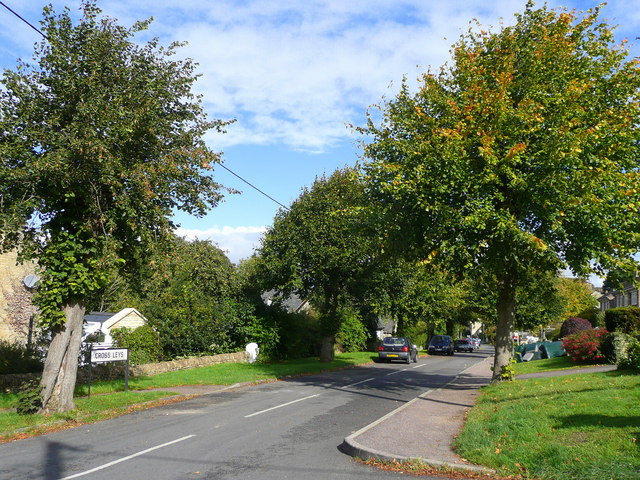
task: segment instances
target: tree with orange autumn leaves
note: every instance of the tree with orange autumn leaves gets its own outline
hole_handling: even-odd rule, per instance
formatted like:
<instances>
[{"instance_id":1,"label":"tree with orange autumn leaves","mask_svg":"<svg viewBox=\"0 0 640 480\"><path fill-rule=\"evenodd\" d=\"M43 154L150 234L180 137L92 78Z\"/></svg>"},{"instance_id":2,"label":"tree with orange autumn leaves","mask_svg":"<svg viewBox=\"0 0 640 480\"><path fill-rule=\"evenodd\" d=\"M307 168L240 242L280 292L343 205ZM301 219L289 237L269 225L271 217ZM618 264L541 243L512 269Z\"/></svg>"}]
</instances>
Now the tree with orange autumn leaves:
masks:
<instances>
[{"instance_id":1,"label":"tree with orange autumn leaves","mask_svg":"<svg viewBox=\"0 0 640 480\"><path fill-rule=\"evenodd\" d=\"M439 262L465 275L497 279L497 330L494 377L497 381L512 357L512 336L516 307L516 288L538 274L570 268L578 277L619 268L633 274L639 266L632 256L640 247L640 179L639 175L640 73L637 59L629 59L625 44L616 45L611 27L599 18L600 8L584 12L535 8L531 1L513 24L494 33L472 28L452 47L452 60L437 73L428 72L419 79L419 88L414 93L405 79L398 95L378 106L380 118L372 116L364 129L365 173L370 194L383 205L387 217L386 244L403 244L405 253L426 262Z\"/></svg>"}]
</instances>

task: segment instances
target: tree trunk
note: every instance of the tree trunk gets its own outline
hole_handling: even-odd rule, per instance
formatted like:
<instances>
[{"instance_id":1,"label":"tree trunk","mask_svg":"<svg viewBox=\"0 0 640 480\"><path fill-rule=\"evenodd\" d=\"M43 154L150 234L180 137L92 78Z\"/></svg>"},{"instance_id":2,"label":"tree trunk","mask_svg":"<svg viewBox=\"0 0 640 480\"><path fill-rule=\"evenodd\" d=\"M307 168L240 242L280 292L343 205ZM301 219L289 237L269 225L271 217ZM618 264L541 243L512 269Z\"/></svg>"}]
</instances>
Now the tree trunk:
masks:
<instances>
[{"instance_id":1,"label":"tree trunk","mask_svg":"<svg viewBox=\"0 0 640 480\"><path fill-rule=\"evenodd\" d=\"M513 337L515 314L515 275L505 273L501 279L502 283L499 284L498 291L497 310L498 318L495 341L495 356L492 381L497 382L502 379L500 375L503 367L509 365L513 355Z\"/></svg>"},{"instance_id":2,"label":"tree trunk","mask_svg":"<svg viewBox=\"0 0 640 480\"><path fill-rule=\"evenodd\" d=\"M335 356L335 337L332 335L327 335L322 337L321 341L320 356L320 362L330 362L334 360Z\"/></svg>"},{"instance_id":3,"label":"tree trunk","mask_svg":"<svg viewBox=\"0 0 640 480\"><path fill-rule=\"evenodd\" d=\"M85 310L85 306L79 302L66 304L63 310L66 320L63 329L55 333L48 350L41 381L43 405L39 413L65 412L74 409L73 395L75 387L78 365L78 357L80 348Z\"/></svg>"}]
</instances>

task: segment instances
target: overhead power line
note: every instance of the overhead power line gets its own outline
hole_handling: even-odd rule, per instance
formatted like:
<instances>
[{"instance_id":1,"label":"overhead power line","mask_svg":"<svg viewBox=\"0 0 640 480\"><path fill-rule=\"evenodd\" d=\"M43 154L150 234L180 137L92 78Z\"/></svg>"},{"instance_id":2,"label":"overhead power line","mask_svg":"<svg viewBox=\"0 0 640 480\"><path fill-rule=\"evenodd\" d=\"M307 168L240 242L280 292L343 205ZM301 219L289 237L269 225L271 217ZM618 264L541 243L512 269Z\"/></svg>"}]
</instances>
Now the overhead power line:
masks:
<instances>
[{"instance_id":1,"label":"overhead power line","mask_svg":"<svg viewBox=\"0 0 640 480\"><path fill-rule=\"evenodd\" d=\"M0 1L0 5L1 5L26 24L41 35L46 39L49 40L49 38L42 32L36 27L21 16L4 3L4 2Z\"/></svg>"},{"instance_id":2,"label":"overhead power line","mask_svg":"<svg viewBox=\"0 0 640 480\"><path fill-rule=\"evenodd\" d=\"M221 163L219 165L226 170L257 191L274 202L279 205L283 208L288 211L290 209L264 192L237 174Z\"/></svg>"},{"instance_id":3,"label":"overhead power line","mask_svg":"<svg viewBox=\"0 0 640 480\"><path fill-rule=\"evenodd\" d=\"M220 163L219 165L226 170L257 191L286 210L289 210L289 208L273 198L245 179L231 170L227 167ZM38 33L43 37L48 40L49 39L44 33L13 10L2 1L0 1L0 5L2 6Z\"/></svg>"}]
</instances>

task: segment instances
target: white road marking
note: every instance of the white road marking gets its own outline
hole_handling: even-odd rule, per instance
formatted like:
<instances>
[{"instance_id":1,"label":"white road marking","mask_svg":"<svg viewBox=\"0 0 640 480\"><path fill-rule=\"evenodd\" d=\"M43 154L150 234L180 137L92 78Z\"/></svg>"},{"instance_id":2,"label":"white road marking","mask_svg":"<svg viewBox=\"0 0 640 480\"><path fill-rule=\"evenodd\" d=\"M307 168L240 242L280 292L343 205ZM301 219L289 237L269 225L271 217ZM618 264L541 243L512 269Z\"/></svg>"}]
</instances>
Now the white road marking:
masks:
<instances>
[{"instance_id":1,"label":"white road marking","mask_svg":"<svg viewBox=\"0 0 640 480\"><path fill-rule=\"evenodd\" d=\"M316 394L314 395L313 395L302 398L273 407L247 415L243 418L248 418L264 413L280 408L299 402L305 400L319 396L321 394Z\"/></svg>"},{"instance_id":2,"label":"white road marking","mask_svg":"<svg viewBox=\"0 0 640 480\"><path fill-rule=\"evenodd\" d=\"M158 449L180 442L186 440L195 436L196 435L188 435L172 441L153 447L147 449L136 453L102 465L92 469L69 476L63 478L60 480L68 480L84 476L109 467L145 454Z\"/></svg>"},{"instance_id":3,"label":"white road marking","mask_svg":"<svg viewBox=\"0 0 640 480\"><path fill-rule=\"evenodd\" d=\"M376 378L370 378L352 384L341 387L339 388L344 389L349 388L363 383L368 382L375 379Z\"/></svg>"},{"instance_id":4,"label":"white road marking","mask_svg":"<svg viewBox=\"0 0 640 480\"><path fill-rule=\"evenodd\" d=\"M386 374L386 376L393 375L399 373L404 372L408 370L410 370L406 368L404 369L403 369L391 372L391 373Z\"/></svg>"}]
</instances>

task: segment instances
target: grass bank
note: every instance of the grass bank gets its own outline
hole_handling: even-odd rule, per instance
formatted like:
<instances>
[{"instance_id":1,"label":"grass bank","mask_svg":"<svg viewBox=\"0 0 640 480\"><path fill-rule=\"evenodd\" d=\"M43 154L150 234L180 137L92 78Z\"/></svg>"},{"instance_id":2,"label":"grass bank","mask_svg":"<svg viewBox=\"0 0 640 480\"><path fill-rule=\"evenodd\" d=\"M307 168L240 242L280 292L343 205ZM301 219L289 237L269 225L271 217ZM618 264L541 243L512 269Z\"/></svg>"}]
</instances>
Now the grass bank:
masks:
<instances>
[{"instance_id":1,"label":"grass bank","mask_svg":"<svg viewBox=\"0 0 640 480\"><path fill-rule=\"evenodd\" d=\"M142 390L156 388L167 388L186 385L232 385L236 383L270 381L298 375L319 373L371 362L375 355L370 352L356 352L354 353L338 354L332 362L326 363L321 363L318 358L308 358L269 363L240 364L236 363L219 364L143 377L129 378L129 388L133 390ZM123 380L117 380L108 382L98 382L92 385L91 390L96 393L108 393L123 390ZM76 396L87 395L87 385L76 385Z\"/></svg>"},{"instance_id":2,"label":"grass bank","mask_svg":"<svg viewBox=\"0 0 640 480\"><path fill-rule=\"evenodd\" d=\"M369 352L357 352L339 355L330 363L320 363L317 357L272 363L240 364L220 364L145 377L129 378L129 392L124 392L124 380L94 383L91 387L91 398L87 398L87 385L76 385L75 397L76 410L62 414L45 415L17 415L14 410L17 395L5 393L0 395L0 441L5 441L107 419L122 415L138 409L151 407L162 403L164 398L172 396L171 388L186 385L232 385L236 383L270 381L298 375L310 374L340 369L371 362L376 355ZM145 391L157 388L167 389L165 391Z\"/></svg>"},{"instance_id":3,"label":"grass bank","mask_svg":"<svg viewBox=\"0 0 640 480\"><path fill-rule=\"evenodd\" d=\"M574 362L571 358L566 356L549 359L538 360L527 362L515 363L515 370L516 374L524 374L546 372L546 371L563 370L590 367L595 366L591 364L582 364Z\"/></svg>"},{"instance_id":4,"label":"grass bank","mask_svg":"<svg viewBox=\"0 0 640 480\"><path fill-rule=\"evenodd\" d=\"M469 461L496 469L500 475L521 475L525 478L564 480L638 480L640 473L640 375L614 371L605 373L596 373L514 381L486 387L479 397L476 405L469 413L467 421L456 443L457 451ZM536 368L552 369L564 363L554 358L546 367L541 362Z\"/></svg>"}]
</instances>

